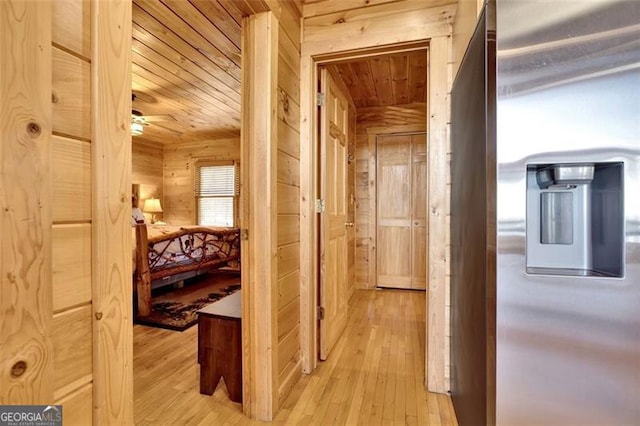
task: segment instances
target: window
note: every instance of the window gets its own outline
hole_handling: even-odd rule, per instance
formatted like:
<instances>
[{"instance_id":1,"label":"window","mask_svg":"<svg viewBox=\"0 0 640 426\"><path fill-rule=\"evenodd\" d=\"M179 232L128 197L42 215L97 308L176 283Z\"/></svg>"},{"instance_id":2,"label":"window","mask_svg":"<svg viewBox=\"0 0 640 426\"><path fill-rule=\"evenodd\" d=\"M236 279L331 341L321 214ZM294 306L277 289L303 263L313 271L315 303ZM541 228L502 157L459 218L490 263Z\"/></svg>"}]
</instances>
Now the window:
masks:
<instances>
[{"instance_id":1,"label":"window","mask_svg":"<svg viewBox=\"0 0 640 426\"><path fill-rule=\"evenodd\" d=\"M235 226L235 221L239 188L237 164L233 163L202 163L197 165L196 176L196 197L197 219L198 225L207 226Z\"/></svg>"}]
</instances>

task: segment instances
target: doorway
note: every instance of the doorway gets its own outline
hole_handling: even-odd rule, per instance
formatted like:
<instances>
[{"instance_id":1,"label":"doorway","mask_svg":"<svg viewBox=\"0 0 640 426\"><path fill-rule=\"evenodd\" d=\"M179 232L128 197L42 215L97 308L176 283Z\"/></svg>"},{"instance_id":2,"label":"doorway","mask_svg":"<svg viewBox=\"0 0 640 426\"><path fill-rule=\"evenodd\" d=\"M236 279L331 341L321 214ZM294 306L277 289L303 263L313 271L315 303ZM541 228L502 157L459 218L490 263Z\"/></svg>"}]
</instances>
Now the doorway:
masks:
<instances>
[{"instance_id":1,"label":"doorway","mask_svg":"<svg viewBox=\"0 0 640 426\"><path fill-rule=\"evenodd\" d=\"M426 284L427 221L426 188L427 160L426 144L427 76L427 50L423 44L414 47L374 52L318 63L317 75L319 88L317 126L317 203L315 212L318 222L315 254L318 266L318 311L316 327L319 360L325 360L347 323L348 301L355 288L374 288L378 282L375 270L385 273L381 287L424 289ZM399 226L391 227L383 221L379 230L376 226L378 206L383 214L390 213L398 206L398 194L407 202L399 207L407 213L401 218L383 216ZM376 174L380 174L386 187L381 194L384 204L376 205L377 189ZM385 257L377 258L376 242L379 238L383 243ZM406 177L407 182L388 179L397 175ZM383 163L378 173L378 144ZM391 162L404 161L404 167ZM407 223L397 224L406 217ZM396 158L406 151L406 157ZM406 244L406 251L398 244Z\"/></svg>"},{"instance_id":2,"label":"doorway","mask_svg":"<svg viewBox=\"0 0 640 426\"><path fill-rule=\"evenodd\" d=\"M448 258L449 247L448 216L448 187L441 183L446 181L449 171L447 156L449 149L448 123L449 119L448 96L452 73L452 58L450 26L444 27L427 25L409 34L399 24L390 32L377 27L348 37L334 31L335 25L313 27L316 38L302 43L300 90L300 261L301 266L300 281L301 316L300 321L302 372L311 373L317 365L318 264L316 255L318 218L316 213L318 156L316 140L317 134L317 87L318 65L385 52L423 49L428 47L429 53L424 74L429 74L426 89L429 110L423 124L429 126L428 141L428 186L429 204L427 208L429 240L429 256L427 268L428 284L427 300L429 320L426 326L426 382L430 391L444 393L449 389L448 368L448 346L451 333L447 330ZM392 16L399 23L413 23L417 16L414 12ZM431 17L431 10L426 9L419 19ZM387 18L381 16L380 21L385 20L385 29L389 28ZM386 127L393 128L393 123L387 123ZM450 16L442 15L445 20Z\"/></svg>"}]
</instances>

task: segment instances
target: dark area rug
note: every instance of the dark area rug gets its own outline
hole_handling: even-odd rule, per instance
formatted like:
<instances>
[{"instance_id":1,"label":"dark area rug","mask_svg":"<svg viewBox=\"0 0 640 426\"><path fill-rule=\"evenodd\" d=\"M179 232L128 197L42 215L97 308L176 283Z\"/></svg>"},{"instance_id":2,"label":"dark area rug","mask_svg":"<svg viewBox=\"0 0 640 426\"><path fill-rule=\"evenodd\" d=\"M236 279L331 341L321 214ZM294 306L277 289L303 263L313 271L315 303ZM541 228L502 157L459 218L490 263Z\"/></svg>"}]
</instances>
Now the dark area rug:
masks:
<instances>
[{"instance_id":1,"label":"dark area rug","mask_svg":"<svg viewBox=\"0 0 640 426\"><path fill-rule=\"evenodd\" d=\"M150 315L146 317L136 317L135 322L139 324L179 331L183 331L197 323L197 316L196 311L239 290L241 284L233 284L212 292L203 297L196 298L187 303L178 301L168 300L165 296L162 301L152 302L152 311Z\"/></svg>"}]
</instances>

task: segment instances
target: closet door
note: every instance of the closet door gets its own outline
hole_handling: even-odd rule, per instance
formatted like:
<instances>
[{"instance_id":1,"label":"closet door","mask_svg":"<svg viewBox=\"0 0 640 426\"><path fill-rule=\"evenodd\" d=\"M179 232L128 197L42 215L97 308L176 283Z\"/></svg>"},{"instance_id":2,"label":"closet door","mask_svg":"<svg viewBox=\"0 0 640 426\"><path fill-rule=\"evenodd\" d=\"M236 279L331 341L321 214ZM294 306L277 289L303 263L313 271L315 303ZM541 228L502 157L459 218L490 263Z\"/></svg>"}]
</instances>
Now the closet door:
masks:
<instances>
[{"instance_id":1,"label":"closet door","mask_svg":"<svg viewBox=\"0 0 640 426\"><path fill-rule=\"evenodd\" d=\"M411 136L403 135L390 135L377 137L377 281L377 286L404 288L411 288L412 267L411 248Z\"/></svg>"},{"instance_id":2,"label":"closet door","mask_svg":"<svg viewBox=\"0 0 640 426\"><path fill-rule=\"evenodd\" d=\"M377 137L377 260L377 286L399 288L426 288L426 175L426 135L386 135Z\"/></svg>"}]
</instances>

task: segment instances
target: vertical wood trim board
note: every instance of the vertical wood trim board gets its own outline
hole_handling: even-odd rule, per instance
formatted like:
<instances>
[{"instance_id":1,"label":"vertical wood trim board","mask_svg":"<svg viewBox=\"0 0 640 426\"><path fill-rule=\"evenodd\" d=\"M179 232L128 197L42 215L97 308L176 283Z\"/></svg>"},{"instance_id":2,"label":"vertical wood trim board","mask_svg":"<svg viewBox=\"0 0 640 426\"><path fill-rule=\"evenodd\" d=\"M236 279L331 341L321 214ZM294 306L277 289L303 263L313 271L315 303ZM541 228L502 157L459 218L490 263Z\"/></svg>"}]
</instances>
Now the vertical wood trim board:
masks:
<instances>
[{"instance_id":1,"label":"vertical wood trim board","mask_svg":"<svg viewBox=\"0 0 640 426\"><path fill-rule=\"evenodd\" d=\"M447 220L448 197L447 186L449 172L447 163L448 141L449 136L447 130L449 94L447 64L448 66L449 49L447 37L438 37L431 40L428 59L429 79L429 137L427 147L429 166L428 227L429 261L427 271L428 292L427 309L427 357L426 361L427 385L430 391L443 393L449 391L445 385L445 336L449 333L445 329L446 281L449 269L448 249L449 231Z\"/></svg>"},{"instance_id":2,"label":"vertical wood trim board","mask_svg":"<svg viewBox=\"0 0 640 426\"><path fill-rule=\"evenodd\" d=\"M349 109L348 138L348 150L351 160L348 164L348 222L356 223L356 180L355 176L356 172L356 154L357 128L356 124L357 120L357 111L352 99L348 94L348 90L344 90L343 93L347 94L350 102ZM349 228L348 249L348 267L349 271L348 278L349 291L348 296L350 301L356 289L356 227L354 226Z\"/></svg>"},{"instance_id":3,"label":"vertical wood trim board","mask_svg":"<svg viewBox=\"0 0 640 426\"><path fill-rule=\"evenodd\" d=\"M244 17L241 24L241 65L243 86L241 96L241 114L240 157L240 182L239 205L239 227L244 231L248 231L250 224L250 216L251 170L249 166L250 161L251 141L249 137L252 127L250 123L251 112L250 105L251 97L246 85L254 71L250 69L253 61L249 56L249 47L251 43L250 21L248 17ZM242 362L243 410L244 414L250 417L254 403L255 393L253 382L253 360L251 328L249 324L253 324L252 312L246 308L249 303L250 289L245 289L242 293L242 351L243 355ZM247 286L251 281L251 273L249 252L250 248L248 239L241 239L240 261L241 275L241 282ZM169 175L165 170L165 186Z\"/></svg>"},{"instance_id":4,"label":"vertical wood trim board","mask_svg":"<svg viewBox=\"0 0 640 426\"><path fill-rule=\"evenodd\" d=\"M317 197L317 181L316 174L318 149L314 133L317 123L315 102L316 98L316 91L317 73L315 61L309 53L305 51L303 42L301 62L300 95L301 112L300 117L300 301L301 315L300 324L302 369L304 373L310 374L315 368L317 364L316 318L317 314L317 262L314 257L317 244L317 216L315 212L315 201Z\"/></svg>"},{"instance_id":5,"label":"vertical wood trim board","mask_svg":"<svg viewBox=\"0 0 640 426\"><path fill-rule=\"evenodd\" d=\"M131 105L131 44L132 6L129 0L96 1L92 2L92 115L93 205L93 319L94 424L101 425L119 424L124 425L133 424L132 322L131 237L130 223L131 155L130 117Z\"/></svg>"},{"instance_id":6,"label":"vertical wood trim board","mask_svg":"<svg viewBox=\"0 0 640 426\"><path fill-rule=\"evenodd\" d=\"M0 1L0 122L0 190L2 206L2 221L0 236L2 242L0 304L0 404L47 404L53 401L53 346L51 338L52 321L51 222L52 213L50 176L50 161L52 117L51 102L51 42L52 14L51 3L26 0Z\"/></svg>"},{"instance_id":7,"label":"vertical wood trim board","mask_svg":"<svg viewBox=\"0 0 640 426\"><path fill-rule=\"evenodd\" d=\"M249 263L249 275L243 277L243 313L249 313L248 317L243 317L243 331L246 351L243 365L247 366L251 379L244 383L250 386L248 398L243 411L251 417L263 421L271 421L277 409L278 376L277 283L277 127L278 103L277 72L278 54L278 22L272 12L263 12L244 19L243 29L246 33L243 57L247 58L243 65L245 96L243 104L243 147L249 152L243 153L243 164L248 157L249 174L243 176L249 179L250 191L244 191L248 198L248 218L249 241L243 246L248 249Z\"/></svg>"},{"instance_id":8,"label":"vertical wood trim board","mask_svg":"<svg viewBox=\"0 0 640 426\"><path fill-rule=\"evenodd\" d=\"M376 133L368 133L368 151L369 155L368 166L368 186L369 190L368 209L369 230L368 243L368 288L375 288L377 284L377 231L377 152Z\"/></svg>"}]
</instances>

